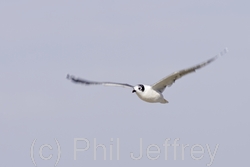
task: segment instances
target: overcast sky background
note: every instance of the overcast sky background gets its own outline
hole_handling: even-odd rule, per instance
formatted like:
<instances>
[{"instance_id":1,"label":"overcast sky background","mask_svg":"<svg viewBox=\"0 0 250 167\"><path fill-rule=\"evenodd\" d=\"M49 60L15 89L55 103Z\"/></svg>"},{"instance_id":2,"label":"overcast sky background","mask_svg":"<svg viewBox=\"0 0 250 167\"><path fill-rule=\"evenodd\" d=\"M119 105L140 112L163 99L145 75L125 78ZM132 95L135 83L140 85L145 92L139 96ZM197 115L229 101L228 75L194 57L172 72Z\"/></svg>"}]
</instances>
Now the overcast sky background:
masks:
<instances>
[{"instance_id":1,"label":"overcast sky background","mask_svg":"<svg viewBox=\"0 0 250 167\"><path fill-rule=\"evenodd\" d=\"M246 166L249 162L250 139L249 124L249 89L250 81L249 77L250 29L250 2L246 0L201 0L179 1L161 0L157 1L139 0L115 1L111 0L101 1L81 1L49 0L37 1L25 0L19 1L0 1L0 79L1 83L0 92L0 158L0 166L34 166L30 156L31 143L36 139L34 150L34 156L37 166L54 166L57 155L55 137L61 145L61 158L57 166L141 166L188 166L197 167L206 166L211 161L205 144L209 144L212 150L219 144L218 150L212 165L216 167L227 166ZM75 85L67 80L65 75L69 73L89 80L122 82L134 85L139 83L152 84L173 72L194 65L210 58L225 48L229 48L229 53L208 66L179 80L164 92L164 96L171 103L167 104L152 104L141 101L130 89L113 87ZM173 144L175 138L179 138L178 144L201 145L205 148L204 157L200 160L193 160L190 154L190 147L185 150L185 159L181 160L181 147L177 147L177 160L174 160L174 149L170 147L168 153L168 160L164 159L165 155L163 145L166 138L172 138L168 143ZM100 148L97 153L97 161L94 161L93 143L95 137L98 144L104 144L108 149L111 143L114 148L114 159L109 161L109 149L107 154L107 160L103 161L103 154ZM87 138L90 143L90 149L85 152L77 153L77 160L74 160L74 138ZM148 159L146 155L146 147L151 144L157 144L161 150L159 159L153 161ZM46 158L53 153L52 159L46 161L39 158L39 148L44 144L50 144L54 150L44 149L43 154ZM143 158L137 161L130 159L130 152L134 152L135 156L139 156L139 138L143 138ZM116 160L116 138L120 139L120 160ZM84 143L80 143L78 147L84 147Z\"/></svg>"}]
</instances>

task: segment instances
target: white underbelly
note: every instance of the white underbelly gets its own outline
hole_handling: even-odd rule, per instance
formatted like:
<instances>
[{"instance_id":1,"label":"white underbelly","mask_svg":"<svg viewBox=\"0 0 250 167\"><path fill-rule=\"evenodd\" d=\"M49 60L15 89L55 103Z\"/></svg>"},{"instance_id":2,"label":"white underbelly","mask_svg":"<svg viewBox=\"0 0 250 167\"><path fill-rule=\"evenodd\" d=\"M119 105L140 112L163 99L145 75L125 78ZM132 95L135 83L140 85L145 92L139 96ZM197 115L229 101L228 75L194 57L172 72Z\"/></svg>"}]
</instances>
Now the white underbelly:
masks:
<instances>
[{"instance_id":1,"label":"white underbelly","mask_svg":"<svg viewBox=\"0 0 250 167\"><path fill-rule=\"evenodd\" d=\"M162 95L163 94L158 93L160 92L152 91L148 91L147 93L143 94L137 94L139 98L147 102L154 103L158 102L162 102L163 98L164 99Z\"/></svg>"}]
</instances>

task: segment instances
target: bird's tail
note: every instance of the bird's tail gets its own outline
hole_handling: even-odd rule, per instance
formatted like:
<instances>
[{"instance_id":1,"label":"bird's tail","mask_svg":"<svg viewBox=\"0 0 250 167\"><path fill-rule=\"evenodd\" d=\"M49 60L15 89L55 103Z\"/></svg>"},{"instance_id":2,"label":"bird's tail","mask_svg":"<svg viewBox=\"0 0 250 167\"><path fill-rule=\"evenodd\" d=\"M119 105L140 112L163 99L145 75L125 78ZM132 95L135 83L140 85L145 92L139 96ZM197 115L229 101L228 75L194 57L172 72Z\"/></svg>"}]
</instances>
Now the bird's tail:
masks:
<instances>
[{"instance_id":1,"label":"bird's tail","mask_svg":"<svg viewBox=\"0 0 250 167\"><path fill-rule=\"evenodd\" d=\"M166 103L170 103L165 99L164 99L159 103L165 104Z\"/></svg>"}]
</instances>

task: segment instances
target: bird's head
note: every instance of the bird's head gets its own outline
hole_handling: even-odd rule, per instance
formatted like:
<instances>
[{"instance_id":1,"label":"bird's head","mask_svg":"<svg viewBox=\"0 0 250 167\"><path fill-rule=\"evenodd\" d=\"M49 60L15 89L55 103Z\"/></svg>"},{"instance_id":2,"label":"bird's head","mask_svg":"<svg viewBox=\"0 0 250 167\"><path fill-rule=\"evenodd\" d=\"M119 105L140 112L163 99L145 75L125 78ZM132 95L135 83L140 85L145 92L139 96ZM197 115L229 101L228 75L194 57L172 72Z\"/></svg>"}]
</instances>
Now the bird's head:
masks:
<instances>
[{"instance_id":1,"label":"bird's head","mask_svg":"<svg viewBox=\"0 0 250 167\"><path fill-rule=\"evenodd\" d=\"M144 92L145 88L145 86L141 84L136 85L138 86L134 86L132 93L136 93L134 92L139 93Z\"/></svg>"}]
</instances>

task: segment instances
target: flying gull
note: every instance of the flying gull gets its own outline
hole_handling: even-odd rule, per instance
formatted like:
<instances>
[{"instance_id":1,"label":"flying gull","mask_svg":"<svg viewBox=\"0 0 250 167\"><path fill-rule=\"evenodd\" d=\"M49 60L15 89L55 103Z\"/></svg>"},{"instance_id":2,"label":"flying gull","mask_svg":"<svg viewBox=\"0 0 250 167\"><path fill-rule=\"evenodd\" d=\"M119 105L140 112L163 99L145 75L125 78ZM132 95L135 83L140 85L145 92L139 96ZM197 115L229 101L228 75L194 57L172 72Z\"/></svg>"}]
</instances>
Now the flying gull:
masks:
<instances>
[{"instance_id":1,"label":"flying gull","mask_svg":"<svg viewBox=\"0 0 250 167\"><path fill-rule=\"evenodd\" d=\"M152 85L140 84L139 84L135 86L125 83L109 82L101 82L91 81L79 78L77 78L72 75L67 74L67 79L68 79L75 83L78 83L86 85L96 85L113 86L117 86L130 88L132 89L132 93L136 93L137 96L142 100L151 103L168 103L168 101L164 98L163 94L162 94L166 87L170 87L176 80L188 74L196 71L196 70L201 68L209 64L214 61L220 56L225 55L228 51L227 47L224 50L214 57L204 62L190 68L185 69L175 72L164 78Z\"/></svg>"}]
</instances>

